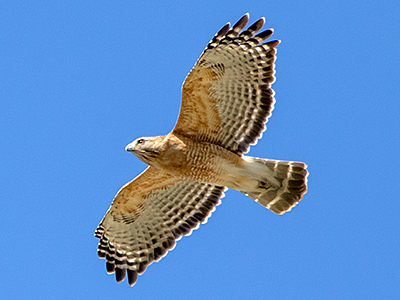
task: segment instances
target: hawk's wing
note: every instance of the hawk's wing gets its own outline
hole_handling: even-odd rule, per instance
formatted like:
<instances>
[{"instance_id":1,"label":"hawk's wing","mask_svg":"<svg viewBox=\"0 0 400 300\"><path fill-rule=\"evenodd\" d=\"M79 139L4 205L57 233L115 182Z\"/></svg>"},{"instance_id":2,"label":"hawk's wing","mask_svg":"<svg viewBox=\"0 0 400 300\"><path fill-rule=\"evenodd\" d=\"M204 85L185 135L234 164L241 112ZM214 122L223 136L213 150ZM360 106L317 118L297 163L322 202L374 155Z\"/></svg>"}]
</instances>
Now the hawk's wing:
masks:
<instances>
[{"instance_id":1,"label":"hawk's wing","mask_svg":"<svg viewBox=\"0 0 400 300\"><path fill-rule=\"evenodd\" d=\"M106 268L108 273L116 273L117 282L124 280L127 272L129 284L134 285L137 279L137 275L143 273L148 265L164 256L170 250L174 248L176 240L180 240L181 236L190 234L192 230L197 228L200 223L205 223L213 210L223 196L224 187L220 187L212 185L199 183L188 180L181 180L177 177L173 177L153 167L148 167L144 172L121 188L108 211L95 232L95 236L100 239L98 247L98 256L106 259Z\"/></svg>"},{"instance_id":2,"label":"hawk's wing","mask_svg":"<svg viewBox=\"0 0 400 300\"><path fill-rule=\"evenodd\" d=\"M247 13L229 30L229 23L222 28L210 42L185 80L182 90L182 104L177 123L173 131L174 134L180 134L220 145L227 149L240 155L248 151L250 145L255 143L265 129L265 124L274 106L274 93L271 86L275 79L274 75L275 47L280 41L273 41L262 44L274 32L270 29L255 35L264 25L264 17L242 32L250 17Z\"/></svg>"}]
</instances>

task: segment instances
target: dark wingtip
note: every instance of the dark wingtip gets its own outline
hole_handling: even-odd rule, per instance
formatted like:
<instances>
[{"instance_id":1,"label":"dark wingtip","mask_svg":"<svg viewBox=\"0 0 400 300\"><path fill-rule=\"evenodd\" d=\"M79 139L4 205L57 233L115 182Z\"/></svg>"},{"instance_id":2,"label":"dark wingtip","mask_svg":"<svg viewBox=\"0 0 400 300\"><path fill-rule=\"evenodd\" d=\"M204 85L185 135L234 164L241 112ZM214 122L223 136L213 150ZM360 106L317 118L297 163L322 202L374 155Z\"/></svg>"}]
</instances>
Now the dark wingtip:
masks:
<instances>
[{"instance_id":1,"label":"dark wingtip","mask_svg":"<svg viewBox=\"0 0 400 300\"><path fill-rule=\"evenodd\" d=\"M225 35L228 31L230 27L230 23L229 22L221 28L216 35L217 36L221 36Z\"/></svg>"},{"instance_id":2,"label":"dark wingtip","mask_svg":"<svg viewBox=\"0 0 400 300\"><path fill-rule=\"evenodd\" d=\"M274 48L280 44L282 42L279 40L273 40L275 41L271 41L266 43L270 48Z\"/></svg>"},{"instance_id":3,"label":"dark wingtip","mask_svg":"<svg viewBox=\"0 0 400 300\"><path fill-rule=\"evenodd\" d=\"M115 274L117 283L121 283L125 278L126 274L126 268L121 268L117 267L115 270Z\"/></svg>"},{"instance_id":4,"label":"dark wingtip","mask_svg":"<svg viewBox=\"0 0 400 300\"><path fill-rule=\"evenodd\" d=\"M267 30L266 30L257 35L257 37L258 37L264 40L268 39L271 35L272 37L273 31L273 29L269 29Z\"/></svg>"},{"instance_id":5,"label":"dark wingtip","mask_svg":"<svg viewBox=\"0 0 400 300\"><path fill-rule=\"evenodd\" d=\"M98 257L102 259L106 258L106 253L103 251L99 249L98 249L97 253Z\"/></svg>"},{"instance_id":6,"label":"dark wingtip","mask_svg":"<svg viewBox=\"0 0 400 300\"><path fill-rule=\"evenodd\" d=\"M131 287L135 285L136 282L138 277L138 273L135 271L128 269L127 271L128 279L128 283Z\"/></svg>"},{"instance_id":7,"label":"dark wingtip","mask_svg":"<svg viewBox=\"0 0 400 300\"><path fill-rule=\"evenodd\" d=\"M248 22L249 20L249 13L247 13L243 15L240 19L240 20L236 22L233 26L233 28L238 28L236 27L243 28L244 28Z\"/></svg>"},{"instance_id":8,"label":"dark wingtip","mask_svg":"<svg viewBox=\"0 0 400 300\"><path fill-rule=\"evenodd\" d=\"M265 18L260 18L260 19L251 25L247 30L248 31L253 33L253 34L257 32L264 26L265 22Z\"/></svg>"},{"instance_id":9,"label":"dark wingtip","mask_svg":"<svg viewBox=\"0 0 400 300\"><path fill-rule=\"evenodd\" d=\"M106 270L108 274L111 274L115 272L115 267L114 263L107 260L106 263Z\"/></svg>"}]
</instances>

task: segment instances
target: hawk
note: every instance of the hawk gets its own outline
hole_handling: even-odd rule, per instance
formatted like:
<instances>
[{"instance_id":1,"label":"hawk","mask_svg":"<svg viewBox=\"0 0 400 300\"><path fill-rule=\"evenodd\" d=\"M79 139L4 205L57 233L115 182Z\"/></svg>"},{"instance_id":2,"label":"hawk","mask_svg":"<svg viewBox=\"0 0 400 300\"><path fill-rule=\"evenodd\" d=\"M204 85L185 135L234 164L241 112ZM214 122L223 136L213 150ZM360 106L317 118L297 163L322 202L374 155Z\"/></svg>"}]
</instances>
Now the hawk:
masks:
<instances>
[{"instance_id":1,"label":"hawk","mask_svg":"<svg viewBox=\"0 0 400 300\"><path fill-rule=\"evenodd\" d=\"M258 33L265 23L263 17L245 30L250 15L246 14L233 27L227 24L214 36L183 83L181 108L176 125L168 135L140 138L125 146L127 150L149 165L146 170L119 190L106 214L95 232L95 236L100 239L98 246L98 257L106 259L106 273L115 273L118 284L127 276L129 285L133 286L138 278L153 261L157 261L174 248L176 241L198 227L200 223L204 223L220 202L226 188L231 188L241 192L275 213L282 214L294 207L307 191L307 164L298 162L256 158L244 155L261 136L275 103L274 94L271 85L275 80L274 64L278 40L265 42L273 33L272 29Z\"/></svg>"}]
</instances>

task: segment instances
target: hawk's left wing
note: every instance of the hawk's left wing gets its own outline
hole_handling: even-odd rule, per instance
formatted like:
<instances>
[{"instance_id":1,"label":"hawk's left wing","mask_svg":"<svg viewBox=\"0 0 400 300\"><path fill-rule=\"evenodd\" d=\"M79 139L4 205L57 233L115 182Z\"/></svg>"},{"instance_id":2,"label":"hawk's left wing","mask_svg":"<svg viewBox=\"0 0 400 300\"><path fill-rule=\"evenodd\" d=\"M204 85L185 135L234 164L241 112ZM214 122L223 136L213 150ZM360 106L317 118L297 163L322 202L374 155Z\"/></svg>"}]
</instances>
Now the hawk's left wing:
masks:
<instances>
[{"instance_id":1,"label":"hawk's left wing","mask_svg":"<svg viewBox=\"0 0 400 300\"><path fill-rule=\"evenodd\" d=\"M123 281L127 272L129 285L133 286L137 279L138 274L142 274L149 264L160 259L170 250L174 248L176 241L184 235L188 235L202 223L206 222L211 213L220 202L220 199L223 195L224 187L220 187L177 178L167 174L153 167L148 167L144 172L121 188L108 211L95 232L95 236L100 239L98 247L98 257L106 259L106 269L108 273L116 273L117 282Z\"/></svg>"},{"instance_id":2,"label":"hawk's left wing","mask_svg":"<svg viewBox=\"0 0 400 300\"><path fill-rule=\"evenodd\" d=\"M216 144L240 155L248 151L249 146L255 143L265 129L265 124L274 106L274 92L270 86L275 80L274 74L275 48L280 41L263 42L272 35L273 31L270 29L257 34L264 24L264 18L261 19L242 32L250 17L247 13L230 29L229 23L220 30L210 42L185 80L182 89L182 102L178 120L173 130L174 134L187 136L199 140Z\"/></svg>"}]
</instances>

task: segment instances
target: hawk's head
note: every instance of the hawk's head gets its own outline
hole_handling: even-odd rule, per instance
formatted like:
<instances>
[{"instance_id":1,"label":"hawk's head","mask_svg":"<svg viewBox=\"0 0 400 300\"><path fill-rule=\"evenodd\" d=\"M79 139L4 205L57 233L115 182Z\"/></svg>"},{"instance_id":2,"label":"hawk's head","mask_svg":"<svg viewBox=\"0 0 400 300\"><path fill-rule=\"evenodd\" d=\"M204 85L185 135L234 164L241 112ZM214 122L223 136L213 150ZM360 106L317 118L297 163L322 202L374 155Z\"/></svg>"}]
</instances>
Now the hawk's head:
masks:
<instances>
[{"instance_id":1,"label":"hawk's head","mask_svg":"<svg viewBox=\"0 0 400 300\"><path fill-rule=\"evenodd\" d=\"M125 150L131 152L136 155L139 159L148 164L151 164L152 161L157 158L161 150L160 145L163 139L159 136L155 137L142 137L135 140L131 143L126 146Z\"/></svg>"}]
</instances>

